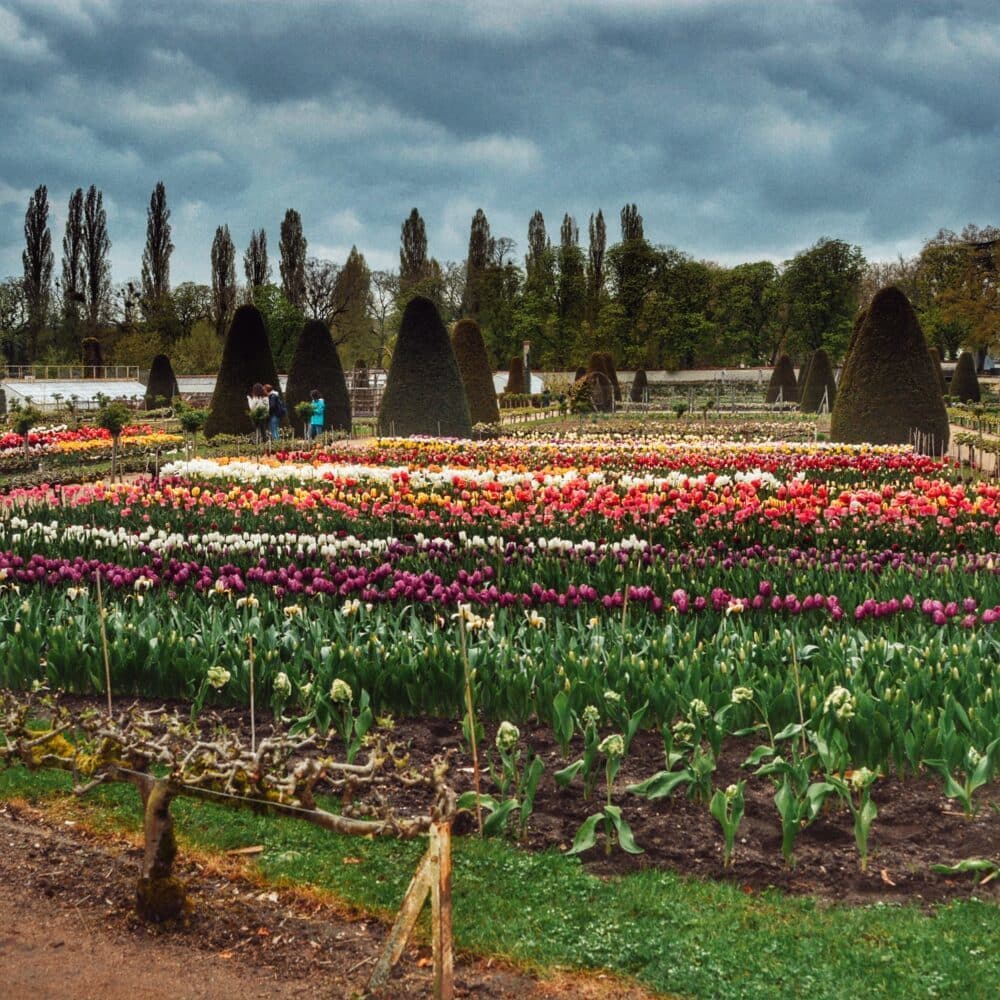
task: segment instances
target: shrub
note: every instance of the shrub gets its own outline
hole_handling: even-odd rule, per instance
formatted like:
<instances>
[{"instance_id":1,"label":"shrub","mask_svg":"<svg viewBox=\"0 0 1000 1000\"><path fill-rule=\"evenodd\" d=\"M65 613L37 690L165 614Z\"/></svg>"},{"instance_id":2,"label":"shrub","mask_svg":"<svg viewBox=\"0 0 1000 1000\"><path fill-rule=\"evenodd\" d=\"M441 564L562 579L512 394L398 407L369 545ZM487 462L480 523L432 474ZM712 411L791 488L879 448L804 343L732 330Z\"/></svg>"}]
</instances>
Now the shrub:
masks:
<instances>
[{"instance_id":1,"label":"shrub","mask_svg":"<svg viewBox=\"0 0 1000 1000\"><path fill-rule=\"evenodd\" d=\"M177 381L169 358L164 354L157 354L152 361L147 384L144 404L147 410L155 408L160 397L168 401L168 405L179 393Z\"/></svg>"},{"instance_id":2,"label":"shrub","mask_svg":"<svg viewBox=\"0 0 1000 1000\"><path fill-rule=\"evenodd\" d=\"M249 435L253 429L248 411L247 397L252 386L256 383L278 385L278 377L262 315L253 305L242 305L235 313L225 343L222 360L210 406L210 412L204 428L205 436L209 438L221 433L239 435Z\"/></svg>"},{"instance_id":3,"label":"shrub","mask_svg":"<svg viewBox=\"0 0 1000 1000\"><path fill-rule=\"evenodd\" d=\"M298 405L310 402L310 392L317 389L325 403L325 429L350 431L352 424L352 407L342 363L328 327L322 320L310 320L305 323L296 344L287 381L285 394L286 408L290 413L298 415Z\"/></svg>"},{"instance_id":4,"label":"shrub","mask_svg":"<svg viewBox=\"0 0 1000 1000\"><path fill-rule=\"evenodd\" d=\"M960 403L981 402L981 392L976 373L973 355L969 352L962 352L952 376L949 388L949 395L956 397Z\"/></svg>"},{"instance_id":5,"label":"shrub","mask_svg":"<svg viewBox=\"0 0 1000 1000\"><path fill-rule=\"evenodd\" d=\"M378 418L378 433L440 435L468 438L471 433L471 422L463 384L452 346L437 309L432 300L417 295L406 304L390 366Z\"/></svg>"},{"instance_id":6,"label":"shrub","mask_svg":"<svg viewBox=\"0 0 1000 1000\"><path fill-rule=\"evenodd\" d=\"M800 402L802 397L802 393L808 378L810 367L814 358L814 352L809 351L806 355L799 369L797 380L797 385L799 392Z\"/></svg>"},{"instance_id":7,"label":"shrub","mask_svg":"<svg viewBox=\"0 0 1000 1000\"><path fill-rule=\"evenodd\" d=\"M613 395L613 388L609 378L601 371L591 371L572 385L568 393L570 410L574 413L607 412L612 411Z\"/></svg>"},{"instance_id":8,"label":"shrub","mask_svg":"<svg viewBox=\"0 0 1000 1000\"><path fill-rule=\"evenodd\" d=\"M617 373L614 361L613 356L610 352L601 352L603 363L603 369L609 380L614 391L614 398L616 402L620 402L623 397L621 386Z\"/></svg>"},{"instance_id":9,"label":"shrub","mask_svg":"<svg viewBox=\"0 0 1000 1000\"><path fill-rule=\"evenodd\" d=\"M105 361L102 344L95 337L86 337L81 342L81 355L83 365L88 368L104 367Z\"/></svg>"},{"instance_id":10,"label":"shrub","mask_svg":"<svg viewBox=\"0 0 1000 1000\"><path fill-rule=\"evenodd\" d=\"M465 391L471 419L474 425L498 423L500 418L492 371L481 332L477 323L471 319L462 319L455 326L452 337L453 348Z\"/></svg>"},{"instance_id":11,"label":"shrub","mask_svg":"<svg viewBox=\"0 0 1000 1000\"><path fill-rule=\"evenodd\" d=\"M798 390L795 372L791 360L787 354L781 354L774 369L766 392L765 401L769 405L777 402L780 396L782 403L793 403L798 401Z\"/></svg>"},{"instance_id":12,"label":"shrub","mask_svg":"<svg viewBox=\"0 0 1000 1000\"><path fill-rule=\"evenodd\" d=\"M641 369L636 371L631 387L630 394L630 399L632 402L639 403L645 402L645 398L648 387L648 379L646 371Z\"/></svg>"},{"instance_id":13,"label":"shrub","mask_svg":"<svg viewBox=\"0 0 1000 1000\"><path fill-rule=\"evenodd\" d=\"M836 384L832 367L826 351L822 347L812 354L808 372L800 394L800 408L802 412L814 413L820 410L825 394L828 408L832 411L836 398Z\"/></svg>"},{"instance_id":14,"label":"shrub","mask_svg":"<svg viewBox=\"0 0 1000 1000\"><path fill-rule=\"evenodd\" d=\"M936 452L947 447L949 430L947 415L929 352L917 318L905 295L899 289L890 286L877 292L860 324L842 374L831 422L831 441L909 444L915 431L924 437L920 444L927 450Z\"/></svg>"},{"instance_id":15,"label":"shrub","mask_svg":"<svg viewBox=\"0 0 1000 1000\"><path fill-rule=\"evenodd\" d=\"M513 356L510 361L508 380L505 389L505 393L517 395L525 394L527 390L525 383L525 376L523 363L523 359L519 356Z\"/></svg>"}]
</instances>

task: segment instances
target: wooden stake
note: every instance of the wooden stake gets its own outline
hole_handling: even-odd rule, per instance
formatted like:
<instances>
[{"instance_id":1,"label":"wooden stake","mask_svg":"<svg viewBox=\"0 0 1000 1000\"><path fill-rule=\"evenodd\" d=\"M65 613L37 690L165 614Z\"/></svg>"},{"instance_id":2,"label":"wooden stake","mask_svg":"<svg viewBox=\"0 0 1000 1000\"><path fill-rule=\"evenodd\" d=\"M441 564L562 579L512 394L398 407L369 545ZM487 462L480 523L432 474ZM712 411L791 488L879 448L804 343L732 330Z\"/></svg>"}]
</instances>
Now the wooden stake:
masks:
<instances>
[{"instance_id":1,"label":"wooden stake","mask_svg":"<svg viewBox=\"0 0 1000 1000\"><path fill-rule=\"evenodd\" d=\"M102 598L101 577L101 572L99 568L95 572L100 627L105 675L108 718L112 716L112 698L109 653L107 640L105 620L105 611Z\"/></svg>"},{"instance_id":2,"label":"wooden stake","mask_svg":"<svg viewBox=\"0 0 1000 1000\"><path fill-rule=\"evenodd\" d=\"M386 986L391 970L401 956L427 898L431 896L432 914L432 946L434 970L434 1000L451 1000L454 996L453 947L451 893L451 832L448 820L432 823L429 833L429 845L408 888L384 948L377 961L367 985L369 992Z\"/></svg>"},{"instance_id":3,"label":"wooden stake","mask_svg":"<svg viewBox=\"0 0 1000 1000\"><path fill-rule=\"evenodd\" d=\"M476 798L476 804L477 826L481 837L483 833L480 775L476 731L471 684L471 672L467 652L465 620L461 613L460 607L459 622L461 652L463 664L466 706L469 729L469 737L473 762L474 787Z\"/></svg>"},{"instance_id":4,"label":"wooden stake","mask_svg":"<svg viewBox=\"0 0 1000 1000\"><path fill-rule=\"evenodd\" d=\"M249 649L249 689L250 711L251 745L252 752L256 753L255 724L255 697L253 636L248 634L247 638Z\"/></svg>"}]
</instances>

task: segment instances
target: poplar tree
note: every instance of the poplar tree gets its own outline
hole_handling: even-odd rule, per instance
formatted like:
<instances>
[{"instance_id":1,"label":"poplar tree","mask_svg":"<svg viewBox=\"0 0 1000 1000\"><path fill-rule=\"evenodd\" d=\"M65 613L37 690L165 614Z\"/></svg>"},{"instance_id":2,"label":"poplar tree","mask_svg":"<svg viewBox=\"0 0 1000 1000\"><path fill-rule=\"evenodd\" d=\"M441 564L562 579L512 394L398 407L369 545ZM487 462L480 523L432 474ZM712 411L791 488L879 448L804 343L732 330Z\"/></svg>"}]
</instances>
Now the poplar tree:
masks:
<instances>
[{"instance_id":1,"label":"poplar tree","mask_svg":"<svg viewBox=\"0 0 1000 1000\"><path fill-rule=\"evenodd\" d=\"M141 282L144 311L154 310L168 296L170 289L169 275L170 257L175 247L171 241L170 211L167 206L164 182L159 181L152 192L147 212L146 244L143 254Z\"/></svg>"},{"instance_id":2,"label":"poplar tree","mask_svg":"<svg viewBox=\"0 0 1000 1000\"><path fill-rule=\"evenodd\" d=\"M84 291L88 325L92 336L109 314L111 303L111 288L109 255L111 244L107 231L107 220L103 202L103 193L91 184L84 199L83 214L83 260L85 283Z\"/></svg>"},{"instance_id":3,"label":"poplar tree","mask_svg":"<svg viewBox=\"0 0 1000 1000\"><path fill-rule=\"evenodd\" d=\"M404 292L423 281L429 274L429 265L427 255L427 241L424 221L415 206L409 216L403 223L401 228L400 265L400 273L399 277L400 291Z\"/></svg>"},{"instance_id":4,"label":"poplar tree","mask_svg":"<svg viewBox=\"0 0 1000 1000\"><path fill-rule=\"evenodd\" d=\"M235 249L227 224L217 228L211 250L212 292L212 301L214 324L217 335L221 339L225 334L234 310L236 301Z\"/></svg>"},{"instance_id":5,"label":"poplar tree","mask_svg":"<svg viewBox=\"0 0 1000 1000\"><path fill-rule=\"evenodd\" d=\"M469 243L466 266L466 284L462 302L462 311L464 315L477 319L482 305L482 288L486 271L491 260L493 247L488 219L481 208L476 211L471 223Z\"/></svg>"},{"instance_id":6,"label":"poplar tree","mask_svg":"<svg viewBox=\"0 0 1000 1000\"><path fill-rule=\"evenodd\" d=\"M39 336L47 321L51 292L51 281L54 259L51 247L51 234L48 224L47 186L41 184L30 197L24 223L25 249L22 254L24 277L23 285L28 322L27 354L29 363L36 361Z\"/></svg>"},{"instance_id":7,"label":"poplar tree","mask_svg":"<svg viewBox=\"0 0 1000 1000\"><path fill-rule=\"evenodd\" d=\"M252 299L255 291L269 282L271 275L271 269L268 257L266 230L252 230L249 244L244 256L244 269L248 287Z\"/></svg>"},{"instance_id":8,"label":"poplar tree","mask_svg":"<svg viewBox=\"0 0 1000 1000\"><path fill-rule=\"evenodd\" d=\"M296 210L289 208L286 212L281 225L279 246L280 254L280 271L282 279L282 289L286 299L297 309L304 310L306 303L306 276L307 242L303 234L301 216Z\"/></svg>"},{"instance_id":9,"label":"poplar tree","mask_svg":"<svg viewBox=\"0 0 1000 1000\"><path fill-rule=\"evenodd\" d=\"M77 188L69 198L64 237L62 243L63 252L62 261L62 305L64 322L75 330L79 317L79 306L85 299L84 291L85 283L84 262L84 196L82 188Z\"/></svg>"},{"instance_id":10,"label":"poplar tree","mask_svg":"<svg viewBox=\"0 0 1000 1000\"><path fill-rule=\"evenodd\" d=\"M593 321L596 317L605 283L605 260L607 244L607 232L602 210L598 210L596 217L591 213L589 224L589 244L587 278L590 320Z\"/></svg>"}]
</instances>

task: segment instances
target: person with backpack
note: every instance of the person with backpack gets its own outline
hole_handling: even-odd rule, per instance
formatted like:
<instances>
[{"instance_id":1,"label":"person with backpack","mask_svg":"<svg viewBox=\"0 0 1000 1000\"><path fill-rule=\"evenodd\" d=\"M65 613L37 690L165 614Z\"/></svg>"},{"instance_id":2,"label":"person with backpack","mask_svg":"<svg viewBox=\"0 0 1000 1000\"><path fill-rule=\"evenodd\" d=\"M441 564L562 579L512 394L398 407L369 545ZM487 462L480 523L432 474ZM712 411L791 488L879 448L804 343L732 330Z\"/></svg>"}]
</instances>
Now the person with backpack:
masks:
<instances>
[{"instance_id":1,"label":"person with backpack","mask_svg":"<svg viewBox=\"0 0 1000 1000\"><path fill-rule=\"evenodd\" d=\"M325 423L325 402L318 389L312 389L310 395L310 399L312 406L312 410L310 418L309 435L310 440L317 438L323 432Z\"/></svg>"},{"instance_id":2,"label":"person with backpack","mask_svg":"<svg viewBox=\"0 0 1000 1000\"><path fill-rule=\"evenodd\" d=\"M272 440L276 442L280 437L280 423L287 413L287 409L277 388L267 383L264 387L268 400L268 418L269 428Z\"/></svg>"}]
</instances>

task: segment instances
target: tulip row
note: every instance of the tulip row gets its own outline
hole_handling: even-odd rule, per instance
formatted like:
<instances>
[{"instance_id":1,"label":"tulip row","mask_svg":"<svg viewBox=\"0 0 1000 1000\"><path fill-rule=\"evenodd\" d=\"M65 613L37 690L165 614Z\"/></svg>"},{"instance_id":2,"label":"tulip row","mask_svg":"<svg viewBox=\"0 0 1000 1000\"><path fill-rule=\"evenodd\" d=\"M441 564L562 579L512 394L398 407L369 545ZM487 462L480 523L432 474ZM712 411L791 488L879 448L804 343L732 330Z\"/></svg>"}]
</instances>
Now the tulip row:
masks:
<instances>
[{"instance_id":1,"label":"tulip row","mask_svg":"<svg viewBox=\"0 0 1000 1000\"><path fill-rule=\"evenodd\" d=\"M985 483L965 486L946 465L897 449L675 442L646 438L639 441L490 442L388 441L351 453L283 454L267 462L194 462L176 465L158 482L11 491L0 510L0 684L27 686L39 680L81 691L104 687L96 585L101 581L114 690L158 697L195 697L211 667L231 675L218 698L241 704L249 688L247 640L253 636L260 691L306 713L322 709L334 678L368 691L381 711L457 713L463 704L461 629L465 629L476 703L493 718L554 720L556 695L568 695L573 712L604 703L608 691L628 706L650 705L644 723L668 727L696 700L717 710L740 688L755 692L742 721L776 728L801 721L799 702L818 726L835 686L851 696L850 752L859 764L916 769L923 757L954 761L1000 727L994 692L1000 648L1000 489Z\"/></svg>"}]
</instances>

